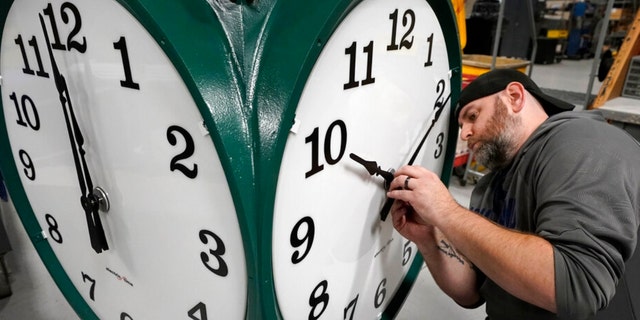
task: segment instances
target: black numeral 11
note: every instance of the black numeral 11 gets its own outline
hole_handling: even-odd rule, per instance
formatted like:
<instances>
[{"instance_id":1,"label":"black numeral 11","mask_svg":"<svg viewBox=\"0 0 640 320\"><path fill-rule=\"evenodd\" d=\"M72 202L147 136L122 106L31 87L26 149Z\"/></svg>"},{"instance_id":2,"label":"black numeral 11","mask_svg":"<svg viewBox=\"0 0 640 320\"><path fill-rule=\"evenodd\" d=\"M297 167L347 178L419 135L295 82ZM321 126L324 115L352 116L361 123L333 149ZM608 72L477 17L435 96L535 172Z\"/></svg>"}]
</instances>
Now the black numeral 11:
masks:
<instances>
[{"instance_id":1,"label":"black numeral 11","mask_svg":"<svg viewBox=\"0 0 640 320\"><path fill-rule=\"evenodd\" d=\"M35 72L30 68L29 61L25 47L21 35L17 35L19 36L15 39L15 43L20 47L20 49L25 67L22 70L24 73L32 75L36 74L38 76L48 78L49 74L43 70L43 65L40 53L37 44L36 37L34 36L28 41L28 45L32 47L34 50L38 67L38 71Z\"/></svg>"},{"instance_id":2,"label":"black numeral 11","mask_svg":"<svg viewBox=\"0 0 640 320\"><path fill-rule=\"evenodd\" d=\"M367 54L366 78L361 81L355 81L356 61L356 53L357 45L355 41L354 41L351 46L345 49L345 54L349 55L350 59L349 74L349 81L343 85L344 90L345 90L357 87L361 85L365 85L375 83L375 78L372 77L373 51L374 44L372 40L367 46L363 48L363 52Z\"/></svg>"}]
</instances>

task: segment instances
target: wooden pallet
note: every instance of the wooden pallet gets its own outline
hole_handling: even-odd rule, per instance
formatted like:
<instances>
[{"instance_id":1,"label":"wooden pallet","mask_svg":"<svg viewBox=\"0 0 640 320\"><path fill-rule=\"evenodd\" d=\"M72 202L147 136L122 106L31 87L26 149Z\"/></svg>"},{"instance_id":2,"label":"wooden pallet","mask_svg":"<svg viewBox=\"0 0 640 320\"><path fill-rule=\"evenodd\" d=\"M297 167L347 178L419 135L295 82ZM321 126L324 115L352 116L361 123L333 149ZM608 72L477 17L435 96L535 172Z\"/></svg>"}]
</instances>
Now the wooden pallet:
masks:
<instances>
[{"instance_id":1,"label":"wooden pallet","mask_svg":"<svg viewBox=\"0 0 640 320\"><path fill-rule=\"evenodd\" d=\"M606 101L620 96L628 70L631 58L636 55L640 55L640 10L638 10L634 19L628 30L624 40L612 65L600 88L600 90L590 107L590 109L601 107Z\"/></svg>"}]
</instances>

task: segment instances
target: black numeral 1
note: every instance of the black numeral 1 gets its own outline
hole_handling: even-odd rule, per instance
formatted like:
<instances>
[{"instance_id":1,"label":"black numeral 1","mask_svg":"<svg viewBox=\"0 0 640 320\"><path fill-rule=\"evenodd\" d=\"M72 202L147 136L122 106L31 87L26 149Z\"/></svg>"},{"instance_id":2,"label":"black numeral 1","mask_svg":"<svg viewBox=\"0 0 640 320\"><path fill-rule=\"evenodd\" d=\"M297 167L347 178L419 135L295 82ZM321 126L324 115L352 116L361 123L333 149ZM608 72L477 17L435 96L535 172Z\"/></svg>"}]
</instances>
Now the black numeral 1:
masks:
<instances>
[{"instance_id":1,"label":"black numeral 1","mask_svg":"<svg viewBox=\"0 0 640 320\"><path fill-rule=\"evenodd\" d=\"M428 55L427 62L424 63L425 68L426 67L434 65L433 64L432 60L432 56L433 40L434 34L432 33L427 39L428 45L429 43L428 51Z\"/></svg>"},{"instance_id":2,"label":"black numeral 1","mask_svg":"<svg viewBox=\"0 0 640 320\"><path fill-rule=\"evenodd\" d=\"M372 77L373 51L374 44L372 40L367 46L363 48L363 52L367 54L366 78L361 81L355 81L356 61L356 53L357 45L355 41L354 41L351 46L345 49L345 54L349 55L350 59L349 72L349 81L342 86L345 90L357 87L361 85L365 85L375 83L375 78Z\"/></svg>"},{"instance_id":3,"label":"black numeral 1","mask_svg":"<svg viewBox=\"0 0 640 320\"><path fill-rule=\"evenodd\" d=\"M139 84L133 81L128 52L126 42L126 40L122 35L119 40L113 43L113 49L120 50L125 76L125 80L121 80L120 83L122 87L139 90L140 88Z\"/></svg>"}]
</instances>

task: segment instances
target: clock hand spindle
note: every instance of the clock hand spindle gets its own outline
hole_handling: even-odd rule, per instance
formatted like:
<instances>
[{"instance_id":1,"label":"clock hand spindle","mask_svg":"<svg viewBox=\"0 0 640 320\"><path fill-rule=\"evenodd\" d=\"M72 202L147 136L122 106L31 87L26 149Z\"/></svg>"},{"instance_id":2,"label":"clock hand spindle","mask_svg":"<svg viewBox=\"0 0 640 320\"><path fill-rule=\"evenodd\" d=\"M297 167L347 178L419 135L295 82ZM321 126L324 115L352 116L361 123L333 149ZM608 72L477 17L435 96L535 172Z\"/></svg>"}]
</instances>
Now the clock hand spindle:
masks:
<instances>
[{"instance_id":1,"label":"clock hand spindle","mask_svg":"<svg viewBox=\"0 0 640 320\"><path fill-rule=\"evenodd\" d=\"M407 165L411 165L414 163L431 131L439 119L445 106L449 100L452 94L448 94L450 95L441 103L438 101L436 101L433 114L431 123L424 134L418 136L418 137L422 136L413 153L411 157L407 163ZM380 217L382 221L385 221L389 213L391 207L394 201L395 200L391 198L387 198L380 212Z\"/></svg>"},{"instance_id":2,"label":"clock hand spindle","mask_svg":"<svg viewBox=\"0 0 640 320\"><path fill-rule=\"evenodd\" d=\"M51 46L46 26L43 17L39 14L40 21L43 31L47 48L51 63L54 80L64 114L68 134L73 153L74 163L81 193L80 201L85 213L90 240L92 248L98 253L108 249L106 238L98 211L100 207L100 203L108 200L101 198L95 195L100 194L105 195L104 191L100 189L101 193L94 192L93 185L90 175L85 157L86 152L83 148L84 140L73 110L65 78L59 71Z\"/></svg>"}]
</instances>

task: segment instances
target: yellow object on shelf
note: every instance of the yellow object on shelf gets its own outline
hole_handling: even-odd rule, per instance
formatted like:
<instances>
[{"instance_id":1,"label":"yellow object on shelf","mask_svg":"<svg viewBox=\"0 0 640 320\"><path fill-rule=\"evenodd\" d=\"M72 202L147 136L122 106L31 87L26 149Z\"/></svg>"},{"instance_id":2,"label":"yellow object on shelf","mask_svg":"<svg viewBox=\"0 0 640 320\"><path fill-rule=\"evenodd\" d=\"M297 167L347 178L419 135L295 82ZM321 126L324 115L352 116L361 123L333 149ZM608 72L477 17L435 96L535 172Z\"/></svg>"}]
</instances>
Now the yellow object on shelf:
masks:
<instances>
[{"instance_id":1,"label":"yellow object on shelf","mask_svg":"<svg viewBox=\"0 0 640 320\"><path fill-rule=\"evenodd\" d=\"M462 71L463 75L474 76L478 76L489 71L490 71L492 63L492 56L475 54L462 55ZM517 70L524 73L530 62L529 61L515 58L496 57L496 62L495 69L504 69L509 68Z\"/></svg>"},{"instance_id":2,"label":"yellow object on shelf","mask_svg":"<svg viewBox=\"0 0 640 320\"><path fill-rule=\"evenodd\" d=\"M547 38L561 39L565 39L568 38L568 30L558 29L552 29L547 31Z\"/></svg>"}]
</instances>

